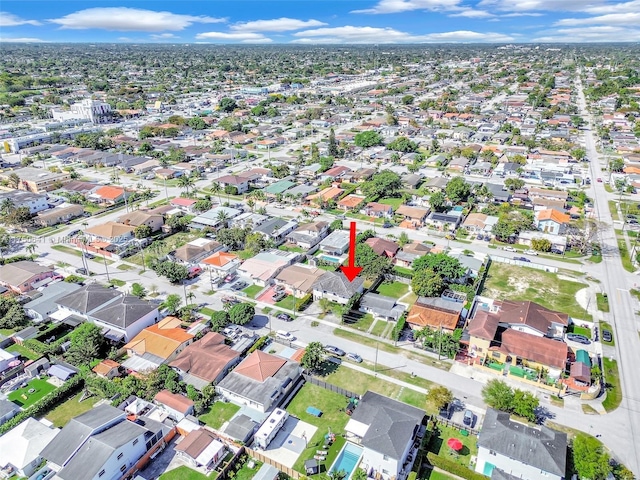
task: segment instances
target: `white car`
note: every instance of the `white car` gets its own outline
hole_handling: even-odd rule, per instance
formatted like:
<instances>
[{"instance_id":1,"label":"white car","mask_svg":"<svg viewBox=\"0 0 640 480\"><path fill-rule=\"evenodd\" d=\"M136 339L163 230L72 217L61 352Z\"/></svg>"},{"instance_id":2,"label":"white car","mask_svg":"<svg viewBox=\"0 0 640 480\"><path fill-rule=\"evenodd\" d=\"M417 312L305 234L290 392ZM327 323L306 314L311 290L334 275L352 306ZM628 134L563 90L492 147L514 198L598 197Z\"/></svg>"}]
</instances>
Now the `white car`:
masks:
<instances>
[{"instance_id":1,"label":"white car","mask_svg":"<svg viewBox=\"0 0 640 480\"><path fill-rule=\"evenodd\" d=\"M514 247L508 246L504 246L503 249L505 251L511 252L515 252L517 251Z\"/></svg>"},{"instance_id":2,"label":"white car","mask_svg":"<svg viewBox=\"0 0 640 480\"><path fill-rule=\"evenodd\" d=\"M284 340L291 341L295 340L295 336L290 333L290 332L282 330L278 330L277 332L276 330L276 337Z\"/></svg>"},{"instance_id":3,"label":"white car","mask_svg":"<svg viewBox=\"0 0 640 480\"><path fill-rule=\"evenodd\" d=\"M537 256L538 254L538 252L532 249L527 249L529 250L525 250L523 253L528 255Z\"/></svg>"}]
</instances>

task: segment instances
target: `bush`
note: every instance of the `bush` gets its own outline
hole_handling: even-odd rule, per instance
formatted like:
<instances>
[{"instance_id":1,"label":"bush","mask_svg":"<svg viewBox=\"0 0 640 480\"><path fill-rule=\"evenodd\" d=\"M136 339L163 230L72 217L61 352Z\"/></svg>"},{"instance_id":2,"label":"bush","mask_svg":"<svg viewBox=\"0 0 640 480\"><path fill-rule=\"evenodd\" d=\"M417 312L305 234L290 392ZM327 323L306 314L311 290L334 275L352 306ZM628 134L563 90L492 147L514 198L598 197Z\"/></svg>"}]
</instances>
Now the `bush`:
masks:
<instances>
[{"instance_id":1,"label":"bush","mask_svg":"<svg viewBox=\"0 0 640 480\"><path fill-rule=\"evenodd\" d=\"M3 265L21 261L28 261L32 259L29 256L25 255L15 255L17 256L7 257L9 258L0 259L0 265Z\"/></svg>"},{"instance_id":2,"label":"bush","mask_svg":"<svg viewBox=\"0 0 640 480\"><path fill-rule=\"evenodd\" d=\"M437 455L432 452L427 453L427 458L430 464L454 475L469 480L485 480L488 478L483 475L452 461Z\"/></svg>"},{"instance_id":3,"label":"bush","mask_svg":"<svg viewBox=\"0 0 640 480\"><path fill-rule=\"evenodd\" d=\"M400 337L400 334L404 328L406 323L406 311L398 320L392 331L392 332L391 336L394 341L398 341Z\"/></svg>"},{"instance_id":4,"label":"bush","mask_svg":"<svg viewBox=\"0 0 640 480\"><path fill-rule=\"evenodd\" d=\"M270 339L270 338L267 334L256 341L256 343L249 348L247 352L247 356L256 350L261 349Z\"/></svg>"},{"instance_id":5,"label":"bush","mask_svg":"<svg viewBox=\"0 0 640 480\"><path fill-rule=\"evenodd\" d=\"M298 299L297 298L295 304L296 312L304 311L311 303L312 299L312 294L308 294L303 297L304 298Z\"/></svg>"}]
</instances>

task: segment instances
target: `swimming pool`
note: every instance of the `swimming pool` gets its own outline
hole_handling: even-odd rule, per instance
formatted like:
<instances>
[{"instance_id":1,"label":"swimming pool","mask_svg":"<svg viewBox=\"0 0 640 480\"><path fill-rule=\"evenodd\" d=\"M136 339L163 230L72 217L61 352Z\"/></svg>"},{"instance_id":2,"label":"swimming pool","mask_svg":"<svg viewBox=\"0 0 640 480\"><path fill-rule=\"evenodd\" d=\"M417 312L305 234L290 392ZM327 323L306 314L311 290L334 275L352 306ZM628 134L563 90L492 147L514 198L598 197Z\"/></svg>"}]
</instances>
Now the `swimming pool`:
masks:
<instances>
[{"instance_id":1,"label":"swimming pool","mask_svg":"<svg viewBox=\"0 0 640 480\"><path fill-rule=\"evenodd\" d=\"M324 255L319 255L319 259L327 262L336 263L340 263L342 262L341 258L332 256Z\"/></svg>"},{"instance_id":2,"label":"swimming pool","mask_svg":"<svg viewBox=\"0 0 640 480\"><path fill-rule=\"evenodd\" d=\"M362 454L363 448L347 441L329 470L329 473L335 471L342 471L346 472L345 480L348 480L358 464Z\"/></svg>"}]
</instances>

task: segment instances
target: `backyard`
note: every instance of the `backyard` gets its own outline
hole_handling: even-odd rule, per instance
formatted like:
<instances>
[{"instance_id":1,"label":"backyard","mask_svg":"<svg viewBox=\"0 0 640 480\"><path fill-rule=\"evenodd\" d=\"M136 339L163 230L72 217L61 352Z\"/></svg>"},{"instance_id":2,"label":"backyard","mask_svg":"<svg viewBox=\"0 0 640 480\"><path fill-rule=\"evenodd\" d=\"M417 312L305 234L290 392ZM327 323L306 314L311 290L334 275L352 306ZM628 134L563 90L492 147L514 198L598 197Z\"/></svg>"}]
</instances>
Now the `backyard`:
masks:
<instances>
[{"instance_id":1,"label":"backyard","mask_svg":"<svg viewBox=\"0 0 640 480\"><path fill-rule=\"evenodd\" d=\"M292 415L319 428L308 442L308 446L300 455L293 468L297 471L304 472L304 461L313 457L317 449L322 447L325 435L330 431L336 434L336 441L331 447L325 463L329 467L345 440L341 435L349 418L343 409L347 406L347 400L344 396L309 383L305 383L286 409ZM313 416L305 411L310 405L324 412L321 417Z\"/></svg>"},{"instance_id":2,"label":"backyard","mask_svg":"<svg viewBox=\"0 0 640 480\"><path fill-rule=\"evenodd\" d=\"M70 419L90 410L100 399L99 397L95 396L87 398L81 402L79 401L82 394L80 392L65 402L59 405L46 415L45 418L53 423L55 428L60 428L67 424Z\"/></svg>"},{"instance_id":3,"label":"backyard","mask_svg":"<svg viewBox=\"0 0 640 480\"><path fill-rule=\"evenodd\" d=\"M32 380L24 387L14 391L7 396L9 400L26 409L49 393L55 390L55 386L45 380L36 378ZM31 393L30 390L34 390Z\"/></svg>"},{"instance_id":4,"label":"backyard","mask_svg":"<svg viewBox=\"0 0 640 480\"><path fill-rule=\"evenodd\" d=\"M404 283L399 282L385 282L381 283L377 289L377 293L394 298L398 299L405 295L409 290L409 285Z\"/></svg>"},{"instance_id":5,"label":"backyard","mask_svg":"<svg viewBox=\"0 0 640 480\"><path fill-rule=\"evenodd\" d=\"M183 465L175 469L169 471L160 476L160 480L204 480L208 479L211 480L217 478L217 473L215 472L207 476L188 467Z\"/></svg>"},{"instance_id":6,"label":"backyard","mask_svg":"<svg viewBox=\"0 0 640 480\"><path fill-rule=\"evenodd\" d=\"M477 440L476 436L472 435L465 436L457 429L440 424L438 424L429 443L428 450L441 457L469 468L470 461L473 456L477 456L478 451L477 446ZM456 452L448 446L447 441L452 438L456 438L462 442L463 446L459 452Z\"/></svg>"},{"instance_id":7,"label":"backyard","mask_svg":"<svg viewBox=\"0 0 640 480\"><path fill-rule=\"evenodd\" d=\"M23 357L29 360L35 360L43 356L21 345L17 344L13 344L8 347L4 349L8 352L14 352L19 354Z\"/></svg>"},{"instance_id":8,"label":"backyard","mask_svg":"<svg viewBox=\"0 0 640 480\"><path fill-rule=\"evenodd\" d=\"M207 425L215 429L219 429L222 425L233 417L241 408L233 403L215 402L208 410L205 414L200 415L199 419Z\"/></svg>"},{"instance_id":9,"label":"backyard","mask_svg":"<svg viewBox=\"0 0 640 480\"><path fill-rule=\"evenodd\" d=\"M493 263L490 268L481 295L492 298L514 300L519 301L530 300L552 310L565 313L575 319L591 320L593 318L576 301L576 293L587 286L583 283L568 280L557 274L525 267L503 264Z\"/></svg>"},{"instance_id":10,"label":"backyard","mask_svg":"<svg viewBox=\"0 0 640 480\"><path fill-rule=\"evenodd\" d=\"M186 232L179 232L163 239L155 241L143 250L145 261L149 261L151 257L159 258L163 257L172 251L199 237L197 234ZM142 256L140 252L139 252L127 258L126 261L140 265L142 265Z\"/></svg>"}]
</instances>

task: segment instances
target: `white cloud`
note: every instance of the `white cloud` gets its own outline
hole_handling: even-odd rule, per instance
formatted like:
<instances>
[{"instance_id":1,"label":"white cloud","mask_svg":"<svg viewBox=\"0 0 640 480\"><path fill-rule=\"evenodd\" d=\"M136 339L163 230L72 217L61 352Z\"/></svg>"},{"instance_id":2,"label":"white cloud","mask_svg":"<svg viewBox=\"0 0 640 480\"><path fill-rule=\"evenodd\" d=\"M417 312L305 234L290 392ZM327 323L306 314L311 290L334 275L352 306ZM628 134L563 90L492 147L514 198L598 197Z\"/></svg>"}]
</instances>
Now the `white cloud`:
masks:
<instances>
[{"instance_id":1,"label":"white cloud","mask_svg":"<svg viewBox=\"0 0 640 480\"><path fill-rule=\"evenodd\" d=\"M582 18L568 18L559 20L553 25L560 26L598 25L624 25L635 26L640 25L640 12L634 13L615 13L592 17Z\"/></svg>"},{"instance_id":2,"label":"white cloud","mask_svg":"<svg viewBox=\"0 0 640 480\"><path fill-rule=\"evenodd\" d=\"M533 42L548 43L577 43L600 42L633 42L640 41L640 29L632 28L623 28L615 26L593 26L589 27L571 28L543 31L538 33L542 35L532 39Z\"/></svg>"},{"instance_id":3,"label":"white cloud","mask_svg":"<svg viewBox=\"0 0 640 480\"><path fill-rule=\"evenodd\" d=\"M633 1L623 2L612 4L589 6L583 9L586 13L597 14L624 13L637 13L640 9L640 0L631 0Z\"/></svg>"},{"instance_id":4,"label":"white cloud","mask_svg":"<svg viewBox=\"0 0 640 480\"><path fill-rule=\"evenodd\" d=\"M500 11L515 12L540 11L584 11L590 8L598 8L603 6L607 0L481 0L478 4L479 7L493 7Z\"/></svg>"},{"instance_id":5,"label":"white cloud","mask_svg":"<svg viewBox=\"0 0 640 480\"><path fill-rule=\"evenodd\" d=\"M448 16L453 17L478 18L491 18L495 16L487 11L470 9L466 9L458 13L451 14Z\"/></svg>"},{"instance_id":6,"label":"white cloud","mask_svg":"<svg viewBox=\"0 0 640 480\"><path fill-rule=\"evenodd\" d=\"M348 43L352 44L373 43L383 44L388 43L403 43L472 42L490 42L501 43L513 41L513 36L499 33L484 33L469 31L457 31L427 34L423 35L415 35L389 28L345 26L338 27L321 28L303 31L293 34L297 38L294 43Z\"/></svg>"},{"instance_id":7,"label":"white cloud","mask_svg":"<svg viewBox=\"0 0 640 480\"><path fill-rule=\"evenodd\" d=\"M178 31L190 26L195 23L224 23L226 19L201 16L183 15L165 11L156 11L124 7L97 7L78 11L56 19L51 19L50 22L58 24L64 29L100 29L120 31L139 31L143 32Z\"/></svg>"},{"instance_id":8,"label":"white cloud","mask_svg":"<svg viewBox=\"0 0 640 480\"><path fill-rule=\"evenodd\" d=\"M361 13L380 14L404 12L418 10L442 11L443 10L460 10L459 4L461 0L380 0L379 3L372 8L352 11L351 13Z\"/></svg>"},{"instance_id":9,"label":"white cloud","mask_svg":"<svg viewBox=\"0 0 640 480\"><path fill-rule=\"evenodd\" d=\"M322 26L327 25L326 23L312 19L306 21L297 19L283 17L277 19L252 21L235 24L230 27L232 31L247 32L278 32L298 30L305 28Z\"/></svg>"},{"instance_id":10,"label":"white cloud","mask_svg":"<svg viewBox=\"0 0 640 480\"><path fill-rule=\"evenodd\" d=\"M152 34L149 36L153 39L158 40L175 39L180 38L180 37L172 33L163 33L161 34Z\"/></svg>"},{"instance_id":11,"label":"white cloud","mask_svg":"<svg viewBox=\"0 0 640 480\"><path fill-rule=\"evenodd\" d=\"M6 12L0 12L0 27L7 27L23 25L29 24L31 25L38 26L42 24L39 21L33 20L26 20L19 17L13 14Z\"/></svg>"},{"instance_id":12,"label":"white cloud","mask_svg":"<svg viewBox=\"0 0 640 480\"><path fill-rule=\"evenodd\" d=\"M29 37L18 37L14 38L0 37L0 43L48 43L46 42L48 41L37 38Z\"/></svg>"},{"instance_id":13,"label":"white cloud","mask_svg":"<svg viewBox=\"0 0 640 480\"><path fill-rule=\"evenodd\" d=\"M203 40L221 40L238 41L246 43L270 43L272 40L260 33L250 32L235 32L231 33L225 32L204 32L196 35L196 39Z\"/></svg>"},{"instance_id":14,"label":"white cloud","mask_svg":"<svg viewBox=\"0 0 640 480\"><path fill-rule=\"evenodd\" d=\"M511 17L523 17L527 16L532 17L537 17L544 16L544 14L543 13L525 12L519 12L515 13L510 13L501 15L501 16L506 18Z\"/></svg>"}]
</instances>

